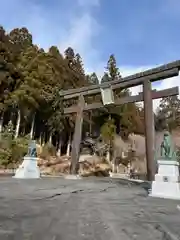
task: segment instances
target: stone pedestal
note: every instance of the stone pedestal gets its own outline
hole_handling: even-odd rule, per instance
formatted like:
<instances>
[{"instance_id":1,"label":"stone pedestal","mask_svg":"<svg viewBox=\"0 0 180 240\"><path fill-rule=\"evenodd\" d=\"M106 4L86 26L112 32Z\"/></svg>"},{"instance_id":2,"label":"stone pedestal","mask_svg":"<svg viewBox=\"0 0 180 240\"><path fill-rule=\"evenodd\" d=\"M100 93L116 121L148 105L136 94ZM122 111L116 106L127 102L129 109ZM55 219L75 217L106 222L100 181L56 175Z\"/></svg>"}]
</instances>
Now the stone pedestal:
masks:
<instances>
[{"instance_id":1,"label":"stone pedestal","mask_svg":"<svg viewBox=\"0 0 180 240\"><path fill-rule=\"evenodd\" d=\"M36 179L40 178L40 170L38 166L37 165L37 159L38 158L34 157L25 156L23 161L22 163L16 171L15 174L14 178L27 179Z\"/></svg>"},{"instance_id":2,"label":"stone pedestal","mask_svg":"<svg viewBox=\"0 0 180 240\"><path fill-rule=\"evenodd\" d=\"M151 191L149 195L153 197L167 198L172 199L180 199L180 184L179 167L179 163L175 160L159 160L158 163L158 174L155 175L155 181L152 182L152 187Z\"/></svg>"}]
</instances>

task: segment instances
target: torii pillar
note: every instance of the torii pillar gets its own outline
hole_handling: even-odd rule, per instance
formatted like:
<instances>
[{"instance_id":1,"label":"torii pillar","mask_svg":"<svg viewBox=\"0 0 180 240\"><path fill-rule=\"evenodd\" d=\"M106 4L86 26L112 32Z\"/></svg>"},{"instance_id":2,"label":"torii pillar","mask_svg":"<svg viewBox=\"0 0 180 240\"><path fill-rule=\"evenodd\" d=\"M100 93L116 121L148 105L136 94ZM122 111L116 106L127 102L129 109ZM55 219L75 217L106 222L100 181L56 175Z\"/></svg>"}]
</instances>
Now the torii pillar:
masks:
<instances>
[{"instance_id":1,"label":"torii pillar","mask_svg":"<svg viewBox=\"0 0 180 240\"><path fill-rule=\"evenodd\" d=\"M145 137L146 149L146 155L147 173L147 179L148 181L152 181L154 180L155 170L155 162L154 158L155 150L154 142L155 138L154 127L154 118L153 105L152 94L151 89L152 91L151 82L146 80L143 84L144 105L144 109L145 127L145 133L146 139Z\"/></svg>"},{"instance_id":2,"label":"torii pillar","mask_svg":"<svg viewBox=\"0 0 180 240\"><path fill-rule=\"evenodd\" d=\"M76 175L78 172L79 164L79 156L81 140L82 136L83 118L83 112L85 104L84 98L83 95L80 95L79 97L78 108L77 115L75 123L75 127L72 144L71 159L72 159L71 161L70 172L72 175Z\"/></svg>"}]
</instances>

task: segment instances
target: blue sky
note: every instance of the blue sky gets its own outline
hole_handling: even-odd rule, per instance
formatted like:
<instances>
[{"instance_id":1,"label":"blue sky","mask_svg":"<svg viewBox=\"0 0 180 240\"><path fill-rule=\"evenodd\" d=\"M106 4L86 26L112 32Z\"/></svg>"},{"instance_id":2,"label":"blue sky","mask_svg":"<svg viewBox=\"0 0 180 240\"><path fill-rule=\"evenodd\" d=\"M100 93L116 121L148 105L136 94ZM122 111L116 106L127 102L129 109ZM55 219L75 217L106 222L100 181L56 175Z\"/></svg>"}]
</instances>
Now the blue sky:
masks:
<instances>
[{"instance_id":1,"label":"blue sky","mask_svg":"<svg viewBox=\"0 0 180 240\"><path fill-rule=\"evenodd\" d=\"M161 64L180 59L180 0L89 0L6 0L1 2L1 9L3 9L0 15L0 22L8 31L15 27L27 27L33 35L35 43L46 49L52 45L57 45L62 53L66 47L72 46L83 58L87 72L96 71L99 75L103 72L109 55L114 53L116 57L118 65L123 75L126 75ZM156 85L157 88L168 87L174 85L180 85L177 77L166 81L161 82ZM140 90L135 88L135 92Z\"/></svg>"}]
</instances>

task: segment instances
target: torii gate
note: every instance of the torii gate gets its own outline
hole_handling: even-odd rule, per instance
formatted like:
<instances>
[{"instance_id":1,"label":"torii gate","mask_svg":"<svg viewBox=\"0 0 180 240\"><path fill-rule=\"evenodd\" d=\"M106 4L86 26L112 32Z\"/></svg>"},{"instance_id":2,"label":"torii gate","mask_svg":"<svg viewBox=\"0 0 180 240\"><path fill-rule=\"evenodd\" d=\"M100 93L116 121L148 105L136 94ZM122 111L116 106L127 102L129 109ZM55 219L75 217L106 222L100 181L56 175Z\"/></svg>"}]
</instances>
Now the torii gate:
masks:
<instances>
[{"instance_id":1,"label":"torii gate","mask_svg":"<svg viewBox=\"0 0 180 240\"><path fill-rule=\"evenodd\" d=\"M64 109L64 114L77 113L75 128L72 145L71 160L71 174L76 174L78 170L78 166L80 146L82 131L83 115L83 111L102 108L106 105L118 105L127 103L134 102L144 101L144 110L146 142L146 150L147 172L147 179L151 182L154 178L155 169L154 158L154 119L153 106L152 99L156 99L175 95L179 95L179 88L177 87L167 89L159 91L152 91L151 82L153 82L165 79L179 75L180 65L180 60L171 63L142 72L120 79L115 80L107 82L97 85L92 85L85 87L74 89L70 89L65 91L61 91L60 94L64 99L71 99L79 96L79 101L77 106L74 106ZM125 97L114 100L113 90L118 89L123 89L133 87L139 85L143 85L143 92L138 95ZM95 103L87 105L84 100L84 96L96 94L101 92L103 103Z\"/></svg>"}]
</instances>

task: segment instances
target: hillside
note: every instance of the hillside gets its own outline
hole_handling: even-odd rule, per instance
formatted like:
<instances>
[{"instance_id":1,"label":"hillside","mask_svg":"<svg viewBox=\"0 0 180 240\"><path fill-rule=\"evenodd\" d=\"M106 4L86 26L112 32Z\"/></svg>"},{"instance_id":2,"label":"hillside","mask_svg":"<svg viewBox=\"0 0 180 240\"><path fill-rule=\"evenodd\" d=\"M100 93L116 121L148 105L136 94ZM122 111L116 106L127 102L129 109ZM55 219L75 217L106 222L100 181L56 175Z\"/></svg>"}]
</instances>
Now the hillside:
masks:
<instances>
[{"instance_id":1,"label":"hillside","mask_svg":"<svg viewBox=\"0 0 180 240\"><path fill-rule=\"evenodd\" d=\"M64 101L60 96L59 91L86 86L116 79L121 80L121 75L120 70L117 66L115 55L111 54L108 59L102 79L98 79L96 72L86 73L81 55L70 46L62 52L55 46L49 46L49 49L45 50L34 44L32 35L26 27L16 28L8 32L1 25L0 30L0 165L7 167L18 164L26 152L27 144L28 139L34 139L40 145L51 145L52 152L55 156L57 152L61 152L61 155L65 155L74 132L75 118L75 114L64 115L64 108L78 103L76 99ZM117 107L113 107L107 111L107 109L88 112L84 114L83 133L83 137L88 133L92 135L97 132L100 136L100 129L108 120L110 115L115 124L117 129L121 129L121 134L126 136L135 131L142 132L142 121L143 121L141 109L133 103L129 103ZM102 102L101 95L99 94L84 98L87 103ZM129 89L114 91L115 97L127 96L130 95Z\"/></svg>"},{"instance_id":2,"label":"hillside","mask_svg":"<svg viewBox=\"0 0 180 240\"><path fill-rule=\"evenodd\" d=\"M34 44L32 35L26 27L16 28L8 32L1 26L0 29L0 166L4 168L16 167L22 161L22 157L27 153L27 147L29 140L34 139L42 148L41 160L50 161L52 157L59 158L56 156L69 156L69 147L72 143L76 114L64 115L64 108L77 104L77 98L72 100L65 100L60 97L60 91L70 89L116 80L122 82L121 71L117 66L116 57L111 53L103 70L105 75L99 80L95 72L90 73L86 73L84 64L80 54L70 46L61 53L57 46L49 46L49 49L45 50ZM106 154L112 155L115 160L110 159L108 167L112 168L112 161L123 161L123 165L127 165L128 161L136 156L131 155L122 159L122 152L129 148L129 144L133 144L137 157L143 162L145 157L144 130L144 110L134 103L128 103L123 105L91 111L84 113L84 118L82 136L82 141L87 134L90 136L96 135L96 142L100 138L105 147L102 151L101 159L103 162ZM180 107L179 99L177 98L170 98L162 99L155 121L156 129L160 131L164 123L173 129L179 125ZM114 97L118 98L131 95L130 89L118 89L114 91ZM102 102L101 94L85 97L86 103ZM177 134L174 134L175 141L179 143ZM160 135L158 132L157 138L158 140Z\"/></svg>"},{"instance_id":3,"label":"hillside","mask_svg":"<svg viewBox=\"0 0 180 240\"><path fill-rule=\"evenodd\" d=\"M145 137L140 135L131 134L128 140L124 141L120 136L116 135L114 141L114 149L113 147L114 155L118 159L118 167L117 172L122 173L127 172L127 167L130 161L131 166L137 173L142 174L146 174L146 158L145 141ZM80 171L79 171L81 175L90 175L99 173L101 177L103 174L103 172L112 171L112 166L104 159L97 156L96 155L92 156L88 154L81 154L80 157ZM70 158L64 156L58 160L52 159L50 164L49 162L49 167L47 168L43 165L46 162L41 161L43 173L51 174L54 170L54 174L57 174L58 172L67 173L70 166ZM155 136L156 136L155 140L156 152L156 157L160 156L160 145L163 139L164 132L156 132ZM174 143L177 147L180 147L180 132L177 130L172 132L172 139ZM132 145L134 153L133 157L127 154ZM121 158L122 155L124 155L124 159ZM104 173L105 175L109 173ZM50 166L52 164L52 168Z\"/></svg>"}]
</instances>

